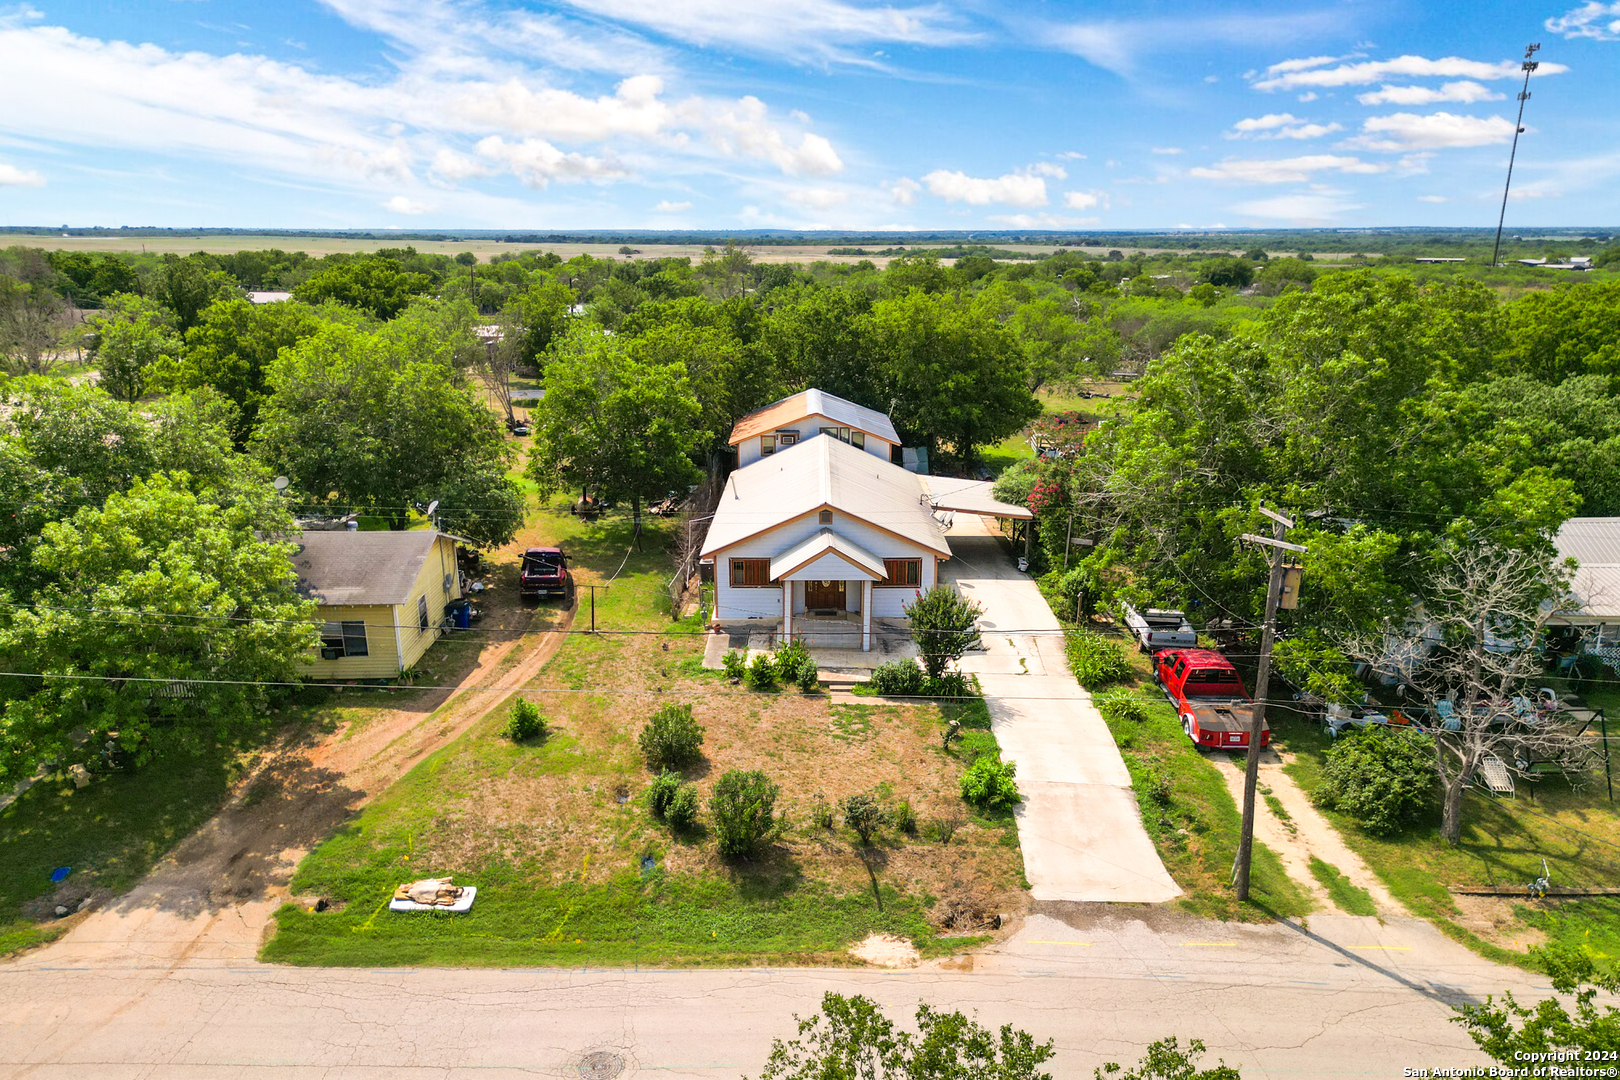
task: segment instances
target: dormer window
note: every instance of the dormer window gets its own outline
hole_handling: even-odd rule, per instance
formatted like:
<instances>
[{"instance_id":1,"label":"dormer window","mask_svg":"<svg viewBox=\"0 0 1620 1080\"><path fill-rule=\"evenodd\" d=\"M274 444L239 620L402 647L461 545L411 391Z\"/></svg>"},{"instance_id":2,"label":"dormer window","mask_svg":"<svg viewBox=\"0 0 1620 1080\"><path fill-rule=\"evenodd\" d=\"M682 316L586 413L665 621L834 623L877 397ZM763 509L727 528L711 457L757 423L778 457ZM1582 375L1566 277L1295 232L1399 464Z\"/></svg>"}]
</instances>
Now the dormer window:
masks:
<instances>
[{"instance_id":1,"label":"dormer window","mask_svg":"<svg viewBox=\"0 0 1620 1080\"><path fill-rule=\"evenodd\" d=\"M833 520L833 511L826 509L822 509L819 515L819 523L823 525L830 525Z\"/></svg>"}]
</instances>

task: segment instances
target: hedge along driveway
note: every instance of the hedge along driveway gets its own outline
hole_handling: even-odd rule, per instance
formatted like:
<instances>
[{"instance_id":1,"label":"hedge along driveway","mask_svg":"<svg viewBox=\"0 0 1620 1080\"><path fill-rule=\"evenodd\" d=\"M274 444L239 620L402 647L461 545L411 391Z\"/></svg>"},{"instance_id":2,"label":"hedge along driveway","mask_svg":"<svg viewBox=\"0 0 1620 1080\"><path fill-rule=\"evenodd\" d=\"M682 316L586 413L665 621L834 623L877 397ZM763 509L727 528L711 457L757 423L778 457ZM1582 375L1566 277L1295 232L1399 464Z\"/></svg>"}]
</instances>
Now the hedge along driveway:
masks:
<instances>
[{"instance_id":1,"label":"hedge along driveway","mask_svg":"<svg viewBox=\"0 0 1620 1080\"><path fill-rule=\"evenodd\" d=\"M978 675L1003 755L1018 764L1017 782L1024 799L1016 810L1026 875L1036 901L1164 902L1181 895L1143 827L1129 773L1103 718L1068 669L1060 625L1031 577L1016 570L999 542L977 517L959 517L948 538L954 556L944 567L946 580L985 609L980 621L986 652L967 655L960 667Z\"/></svg>"}]
</instances>

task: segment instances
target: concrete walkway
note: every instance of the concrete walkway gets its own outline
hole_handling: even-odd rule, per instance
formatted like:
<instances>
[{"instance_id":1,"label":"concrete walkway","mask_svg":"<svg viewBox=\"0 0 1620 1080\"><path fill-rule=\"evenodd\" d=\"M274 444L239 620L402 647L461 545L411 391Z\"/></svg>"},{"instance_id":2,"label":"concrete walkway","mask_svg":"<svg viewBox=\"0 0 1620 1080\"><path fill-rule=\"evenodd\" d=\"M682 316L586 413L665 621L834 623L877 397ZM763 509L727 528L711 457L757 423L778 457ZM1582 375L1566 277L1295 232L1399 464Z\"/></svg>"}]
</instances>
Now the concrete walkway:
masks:
<instances>
[{"instance_id":1,"label":"concrete walkway","mask_svg":"<svg viewBox=\"0 0 1620 1080\"><path fill-rule=\"evenodd\" d=\"M1018 572L997 538L979 518L959 514L948 538L954 557L944 565L944 579L985 609L980 622L986 651L965 656L961 667L980 678L1004 758L1017 762L1017 783L1024 798L1017 811L1026 876L1037 901L1163 902L1180 895L1143 828L1127 770L1102 717L1068 670L1060 626L1030 576Z\"/></svg>"}]
</instances>

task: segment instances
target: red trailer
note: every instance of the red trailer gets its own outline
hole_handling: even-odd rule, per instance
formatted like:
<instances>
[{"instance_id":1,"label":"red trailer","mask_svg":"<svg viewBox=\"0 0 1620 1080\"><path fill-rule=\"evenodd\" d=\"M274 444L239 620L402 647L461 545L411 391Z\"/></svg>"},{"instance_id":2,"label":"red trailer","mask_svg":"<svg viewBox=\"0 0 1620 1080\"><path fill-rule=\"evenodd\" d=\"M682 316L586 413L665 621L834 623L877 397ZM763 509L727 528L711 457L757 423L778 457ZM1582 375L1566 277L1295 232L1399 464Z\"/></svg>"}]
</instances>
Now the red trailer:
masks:
<instances>
[{"instance_id":1,"label":"red trailer","mask_svg":"<svg viewBox=\"0 0 1620 1080\"><path fill-rule=\"evenodd\" d=\"M1212 749L1248 749L1252 702L1235 669L1219 652L1197 648L1164 650L1154 655L1154 675L1178 713L1185 733L1196 746ZM1268 725L1262 727L1261 746L1269 745L1270 731Z\"/></svg>"}]
</instances>

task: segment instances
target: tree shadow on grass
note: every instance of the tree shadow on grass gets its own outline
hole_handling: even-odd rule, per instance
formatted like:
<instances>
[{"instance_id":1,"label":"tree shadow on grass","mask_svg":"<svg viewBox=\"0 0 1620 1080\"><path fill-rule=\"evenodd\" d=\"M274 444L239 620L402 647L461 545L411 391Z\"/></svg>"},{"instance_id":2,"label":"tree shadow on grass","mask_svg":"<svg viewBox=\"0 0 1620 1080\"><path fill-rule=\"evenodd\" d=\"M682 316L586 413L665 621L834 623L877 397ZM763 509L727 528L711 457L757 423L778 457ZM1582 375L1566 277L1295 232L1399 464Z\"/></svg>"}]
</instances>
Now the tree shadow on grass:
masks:
<instances>
[{"instance_id":1,"label":"tree shadow on grass","mask_svg":"<svg viewBox=\"0 0 1620 1080\"><path fill-rule=\"evenodd\" d=\"M779 900L802 885L805 879L802 866L789 848L779 842L759 847L752 856L728 861L724 864L729 879L741 898L753 902Z\"/></svg>"}]
</instances>

